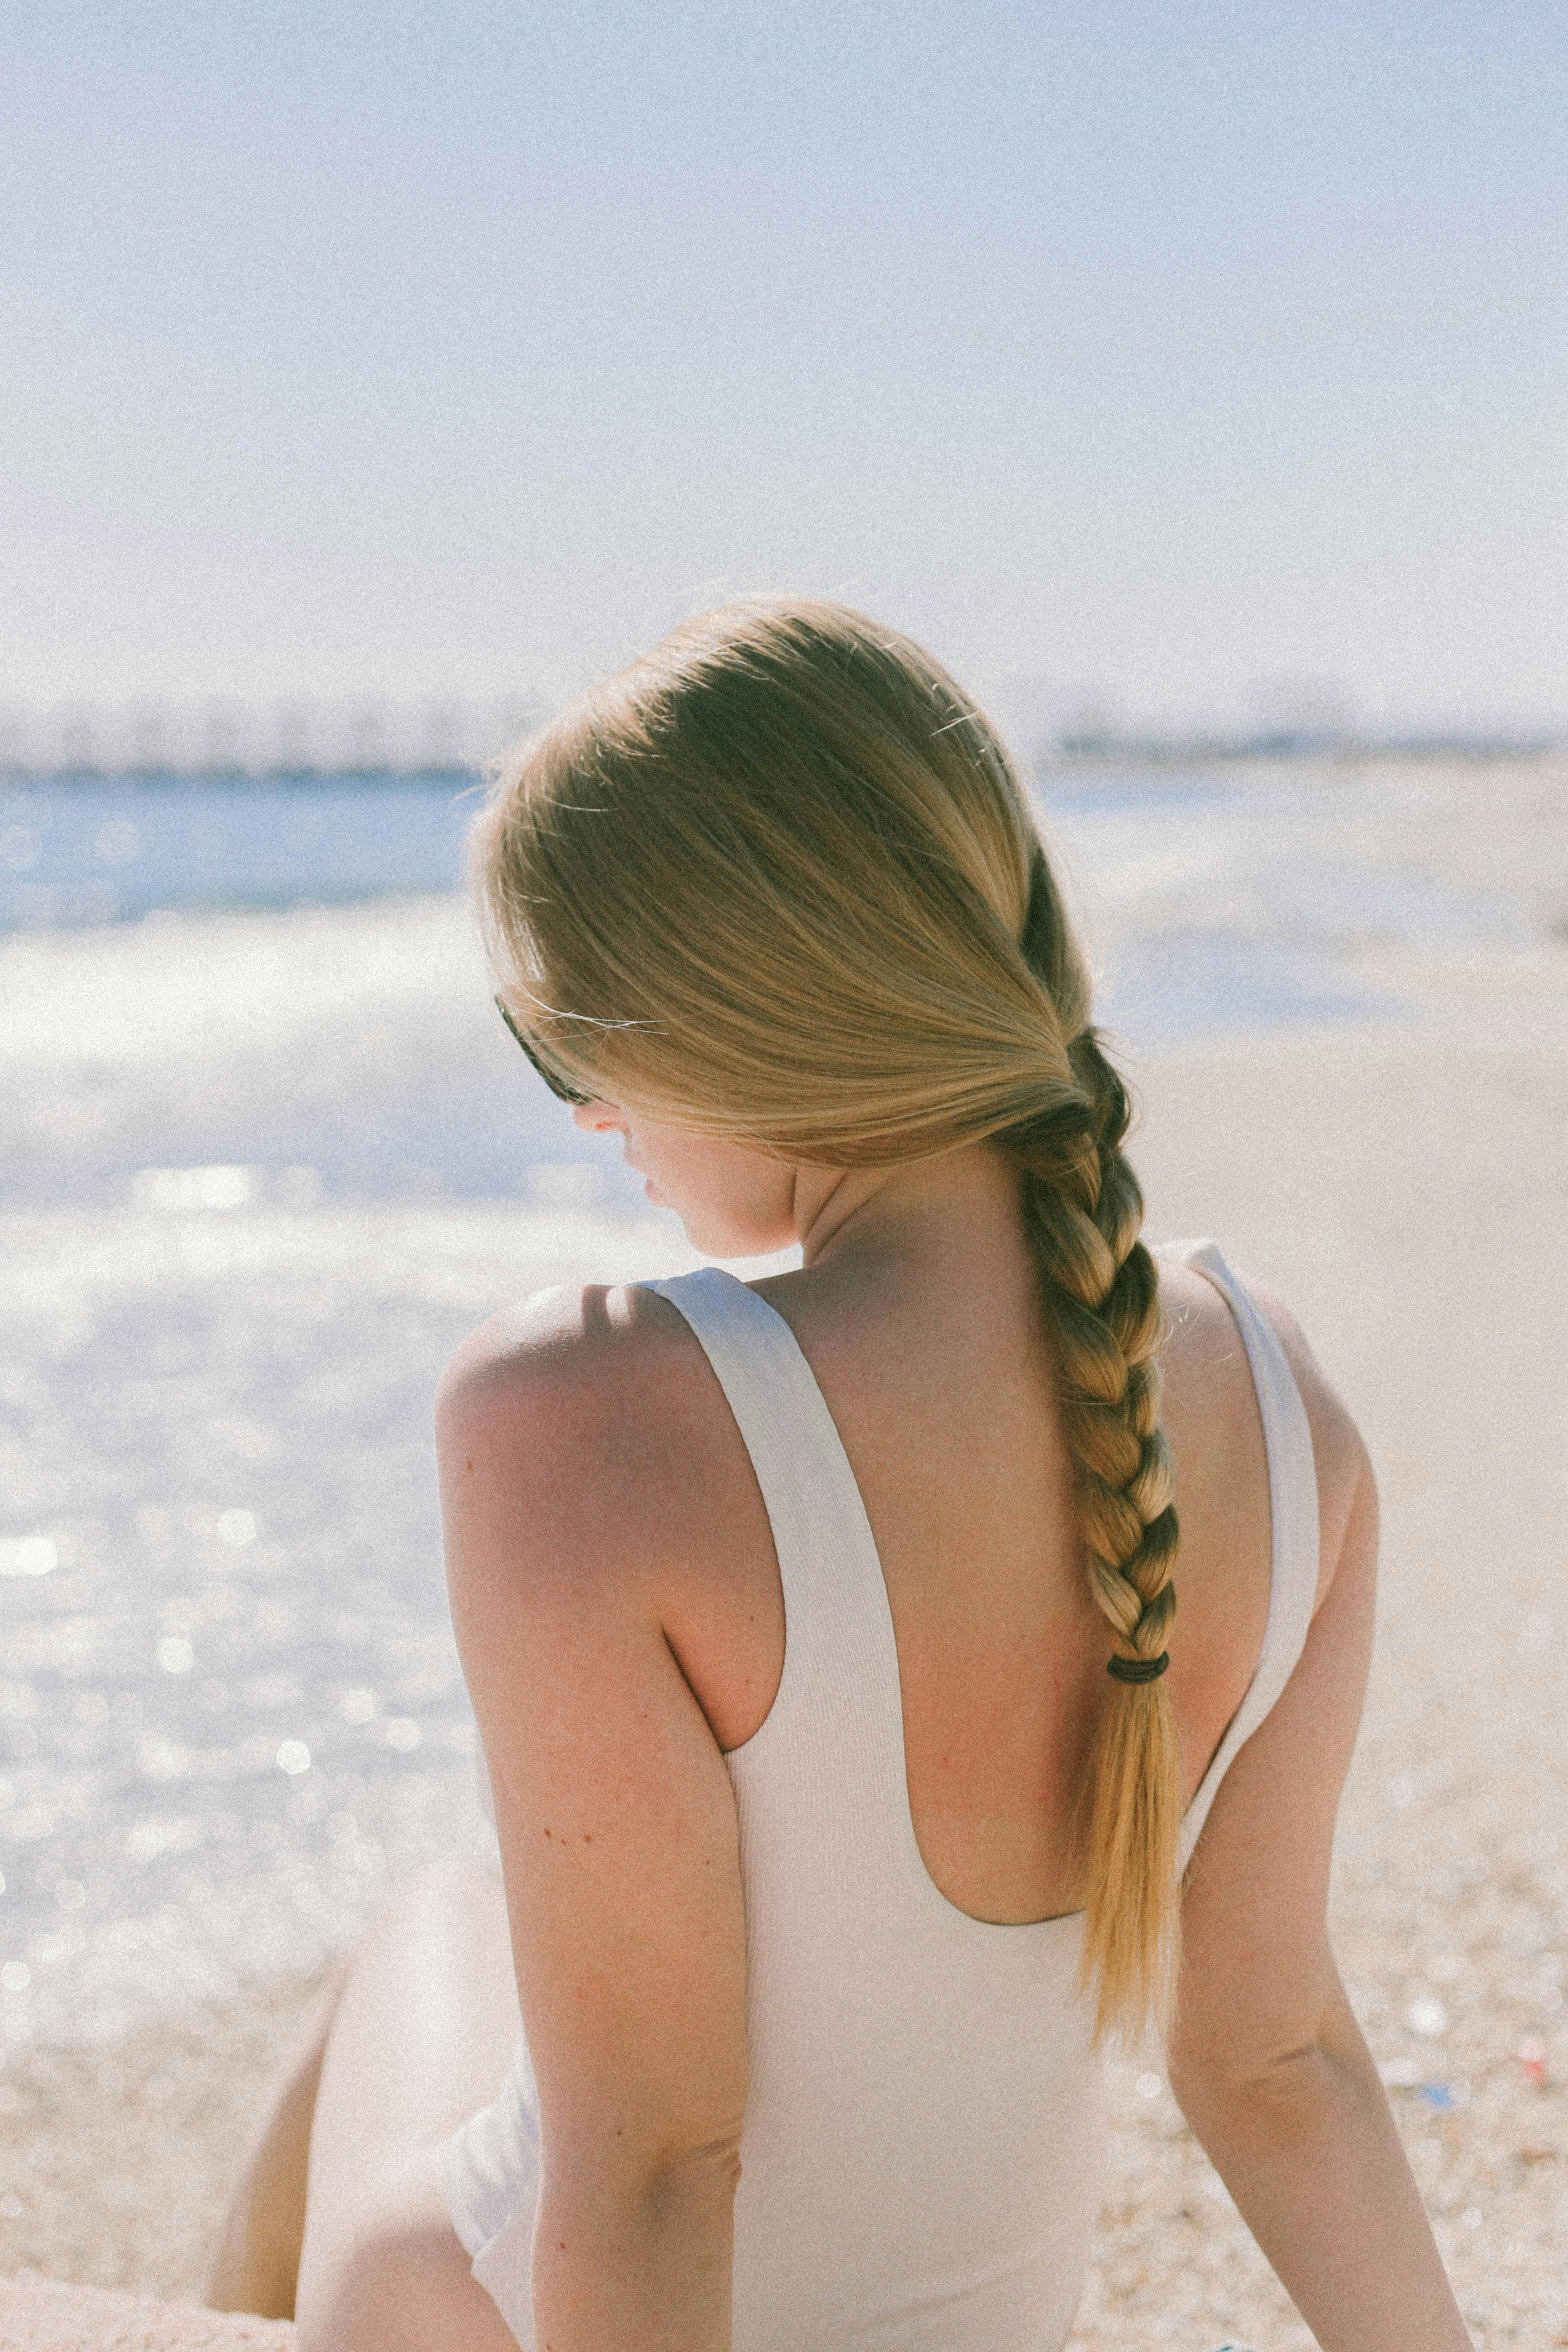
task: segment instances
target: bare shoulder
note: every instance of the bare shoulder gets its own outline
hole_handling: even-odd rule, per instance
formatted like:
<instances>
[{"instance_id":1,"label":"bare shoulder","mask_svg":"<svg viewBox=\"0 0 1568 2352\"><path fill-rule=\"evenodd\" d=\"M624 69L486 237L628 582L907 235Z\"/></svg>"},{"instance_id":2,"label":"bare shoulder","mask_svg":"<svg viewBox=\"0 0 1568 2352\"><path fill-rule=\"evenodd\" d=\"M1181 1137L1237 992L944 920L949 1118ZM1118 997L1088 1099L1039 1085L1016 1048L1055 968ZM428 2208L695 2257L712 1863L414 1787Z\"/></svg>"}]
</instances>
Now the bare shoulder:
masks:
<instances>
[{"instance_id":1,"label":"bare shoulder","mask_svg":"<svg viewBox=\"0 0 1568 2352\"><path fill-rule=\"evenodd\" d=\"M1179 1457L1183 1437L1206 1455L1221 1477L1236 1467L1238 1450L1253 1450L1261 1444L1261 1425L1245 1347L1228 1307L1216 1286L1191 1266L1171 1262L1162 1266L1161 1289L1170 1327L1164 1352L1166 1415ZM1272 1288L1236 1268L1237 1274L1277 1335L1302 1400L1311 1436L1319 1494L1322 1559L1318 1600L1325 1598L1352 1515L1373 1491L1372 1469L1364 1442L1346 1404L1330 1381L1292 1310Z\"/></svg>"},{"instance_id":2,"label":"bare shoulder","mask_svg":"<svg viewBox=\"0 0 1568 2352\"><path fill-rule=\"evenodd\" d=\"M516 1528L514 1555L626 1560L658 1525L681 1472L721 1430L722 1402L698 1343L677 1308L644 1287L588 1286L547 1290L493 1317L461 1343L443 1374L436 1405L437 1452L447 1515L510 1520Z\"/></svg>"},{"instance_id":3,"label":"bare shoulder","mask_svg":"<svg viewBox=\"0 0 1568 2352\"><path fill-rule=\"evenodd\" d=\"M437 1396L437 1419L445 1424L512 1414L539 1415L565 1408L575 1415L597 1403L602 1411L624 1407L645 1387L650 1401L660 1393L662 1381L685 1364L695 1369L699 1352L684 1318L666 1300L640 1286L560 1286L535 1294L491 1316L462 1342L445 1369Z\"/></svg>"}]
</instances>

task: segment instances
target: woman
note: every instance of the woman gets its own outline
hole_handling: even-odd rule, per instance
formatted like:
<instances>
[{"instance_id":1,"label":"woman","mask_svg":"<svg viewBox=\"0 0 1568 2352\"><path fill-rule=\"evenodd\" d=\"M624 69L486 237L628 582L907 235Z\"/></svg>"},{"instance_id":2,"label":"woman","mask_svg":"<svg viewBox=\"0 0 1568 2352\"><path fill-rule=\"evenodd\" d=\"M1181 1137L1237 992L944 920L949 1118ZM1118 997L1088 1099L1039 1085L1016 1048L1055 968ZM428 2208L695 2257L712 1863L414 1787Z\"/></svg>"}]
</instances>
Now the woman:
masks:
<instances>
[{"instance_id":1,"label":"woman","mask_svg":"<svg viewBox=\"0 0 1568 2352\"><path fill-rule=\"evenodd\" d=\"M296 2300L303 2350L832 2352L847 2347L1058 2347L1070 2326L1100 2193L1100 2044L1164 2025L1173 2089L1325 2352L1447 2352L1468 2342L1323 1927L1331 1830L1360 1710L1372 1628L1376 1498L1362 1443L1283 1308L1247 1291L1208 1244L1152 1259L1123 1142L1129 1105L1090 1024L1088 978L1024 797L997 739L945 674L909 642L832 605L766 601L698 619L550 727L501 782L477 829L479 894L508 1023L585 1130L613 1133L701 1251L732 1258L801 1244L802 1268L748 1286L716 1270L637 1288L550 1293L486 1325L448 1370L437 1420L453 1617L493 1786L504 1898L481 1872L427 1878L386 1917L334 1987L329 2021L286 2093L232 2221L214 2297L282 2311Z\"/></svg>"}]
</instances>

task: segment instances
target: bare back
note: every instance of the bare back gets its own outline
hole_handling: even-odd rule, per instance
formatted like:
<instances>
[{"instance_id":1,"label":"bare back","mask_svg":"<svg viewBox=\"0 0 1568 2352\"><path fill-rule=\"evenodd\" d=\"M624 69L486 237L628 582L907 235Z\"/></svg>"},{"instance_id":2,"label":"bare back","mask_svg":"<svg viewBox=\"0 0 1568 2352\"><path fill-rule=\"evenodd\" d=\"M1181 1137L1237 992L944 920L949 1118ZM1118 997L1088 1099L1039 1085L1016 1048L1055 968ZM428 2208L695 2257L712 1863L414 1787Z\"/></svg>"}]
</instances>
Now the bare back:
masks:
<instances>
[{"instance_id":1,"label":"bare back","mask_svg":"<svg viewBox=\"0 0 1568 2352\"><path fill-rule=\"evenodd\" d=\"M988 1235L955 1236L952 1263L917 1283L896 1255L829 1261L761 1283L761 1293L790 1326L824 1393L863 1496L888 1588L899 1657L910 1811L928 1872L949 1902L984 1921L1026 1922L1077 1908L1082 1899L1082 1781L1106 1665L1105 1625L1088 1591L1049 1341L1026 1249L1001 1220ZM748 1454L702 1351L677 1311L646 1289L557 1297L548 1339L531 1310L531 1353L542 1340L565 1373L577 1444L595 1460L595 1515L612 1550L634 1553L657 1587L668 1643L721 1748L741 1748L765 1720L783 1672L786 1622L773 1537ZM1182 1542L1169 1686L1181 1747L1184 1805L1191 1798L1246 1690L1262 1642L1269 1599L1270 1516L1264 1437L1246 1350L1224 1298L1203 1276L1177 1265L1166 1273L1163 1421L1175 1459ZM1360 1457L1353 1433L1284 1309L1271 1309L1307 1404L1317 1452L1324 1563L1337 1558Z\"/></svg>"}]
</instances>

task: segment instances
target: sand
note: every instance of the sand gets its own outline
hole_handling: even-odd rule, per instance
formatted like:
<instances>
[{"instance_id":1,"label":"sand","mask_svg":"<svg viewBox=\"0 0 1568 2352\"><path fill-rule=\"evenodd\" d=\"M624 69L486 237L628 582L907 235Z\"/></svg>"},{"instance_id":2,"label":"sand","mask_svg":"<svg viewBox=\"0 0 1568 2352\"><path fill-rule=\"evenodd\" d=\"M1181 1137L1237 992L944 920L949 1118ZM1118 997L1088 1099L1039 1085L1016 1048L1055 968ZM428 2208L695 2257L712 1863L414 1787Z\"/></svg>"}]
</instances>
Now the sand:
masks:
<instances>
[{"instance_id":1,"label":"sand","mask_svg":"<svg viewBox=\"0 0 1568 2352\"><path fill-rule=\"evenodd\" d=\"M1568 944L1365 959L1364 976L1419 1007L1412 1022L1168 1052L1141 1063L1146 1120L1140 1153L1153 1222L1166 1233L1214 1233L1234 1262L1287 1297L1366 1434L1379 1475L1384 1517L1379 1636L1366 1717L1342 1816L1331 1926L1343 1975L1384 2076L1462 2307L1479 2344L1568 2345L1568 1717L1560 1666L1568 1627L1568 1390L1561 1368L1568 1286ZM1161 2339L1197 2347L1234 2335L1275 2352L1311 2344L1163 2087L1142 2102L1122 2071L1108 2206L1079 2324L1085 2351Z\"/></svg>"},{"instance_id":2,"label":"sand","mask_svg":"<svg viewBox=\"0 0 1568 2352\"><path fill-rule=\"evenodd\" d=\"M1568 1758L1562 1664L1568 1630L1568 1390L1561 1368L1568 1296L1568 943L1545 932L1516 943L1366 952L1356 977L1412 1008L1403 1019L1194 1043L1134 1057L1145 1116L1138 1152L1156 1232L1215 1234L1233 1261L1284 1294L1366 1432L1383 1487L1384 1545L1378 1656L1339 1841L1332 1929L1343 1972L1390 2091L1458 2294L1479 2345L1568 2346ZM0 2074L0 2275L19 2271L191 2299L269 2067L305 2012L311 1979L268 1979L183 2023L148 2024L104 2051L15 2051ZM1153 2058L1115 2068L1111 2179L1075 2344L1079 2352L1166 2341L1200 2352L1233 2337L1277 2352L1311 2344L1180 2117Z\"/></svg>"},{"instance_id":3,"label":"sand","mask_svg":"<svg viewBox=\"0 0 1568 2352\"><path fill-rule=\"evenodd\" d=\"M297 2340L294 2326L246 2315L221 2315L187 2305L155 2302L142 2296L29 2279L22 2282L0 2282L0 2352L289 2352Z\"/></svg>"}]
</instances>

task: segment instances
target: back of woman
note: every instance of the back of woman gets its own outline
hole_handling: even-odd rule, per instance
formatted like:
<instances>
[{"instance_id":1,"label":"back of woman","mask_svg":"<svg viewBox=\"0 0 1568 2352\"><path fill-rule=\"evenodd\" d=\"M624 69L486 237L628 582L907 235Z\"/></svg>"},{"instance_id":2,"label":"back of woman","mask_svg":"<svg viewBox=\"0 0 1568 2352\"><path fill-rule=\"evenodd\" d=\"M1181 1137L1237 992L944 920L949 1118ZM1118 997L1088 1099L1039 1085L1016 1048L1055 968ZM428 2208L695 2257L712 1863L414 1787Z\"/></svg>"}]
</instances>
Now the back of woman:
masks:
<instances>
[{"instance_id":1,"label":"back of woman","mask_svg":"<svg viewBox=\"0 0 1568 2352\"><path fill-rule=\"evenodd\" d=\"M1089 980L1023 793L986 722L917 647L838 607L773 602L705 615L555 723L500 782L476 835L480 901L509 1026L584 1127L613 1131L701 1251L724 1258L801 1245L801 1269L749 1286L716 1270L621 1291L550 1294L484 1328L449 1370L437 1423L454 1619L485 1746L522 2025L504 2082L455 2132L419 2126L416 2151L336 2189L314 2154L300 2311L308 2341L676 2347L686 2352L1059 2347L1069 2330L1100 2194L1101 2044L1166 2029L1173 2084L1263 2245L1329 2351L1465 2343L1373 2068L1335 1976L1323 1925L1333 1818L1357 1721L1370 1633L1376 1506L1361 1444L1282 1308L1258 1300L1210 1244L1145 1247L1124 1088L1091 1023ZM442 2250L451 2229L473 2268L460 2280Z\"/></svg>"},{"instance_id":2,"label":"back of woman","mask_svg":"<svg viewBox=\"0 0 1568 2352\"><path fill-rule=\"evenodd\" d=\"M721 1274L658 1286L675 1315L655 1312L653 1292L605 1304L628 1362L615 1368L627 1489L616 1516L647 1518L650 1463L703 1464L702 1483L662 1498L665 1617L696 1698L719 1731L734 1791L746 1924L747 2089L734 2225L733 2339L738 2346L872 2344L960 2347L1061 2342L1076 2305L1100 2192L1101 2080L1085 1991L1081 1790L1104 1668L1105 1636L1082 1572L1074 1488L1048 1360L998 1184L993 1218L973 1214L922 1286L910 1286L906 1252L880 1266L840 1257L751 1289ZM1245 1348L1214 1285L1175 1269L1177 1391L1200 1376L1182 1417L1209 1474L1194 1497L1201 1590L1177 1709L1178 1742L1203 1769L1252 1678L1269 1604L1270 1524L1265 1440ZM522 2056L505 2098L455 2140L447 2163L479 2277L527 2343L538 2093ZM963 1168L942 1172L982 1210L991 1186Z\"/></svg>"}]
</instances>

